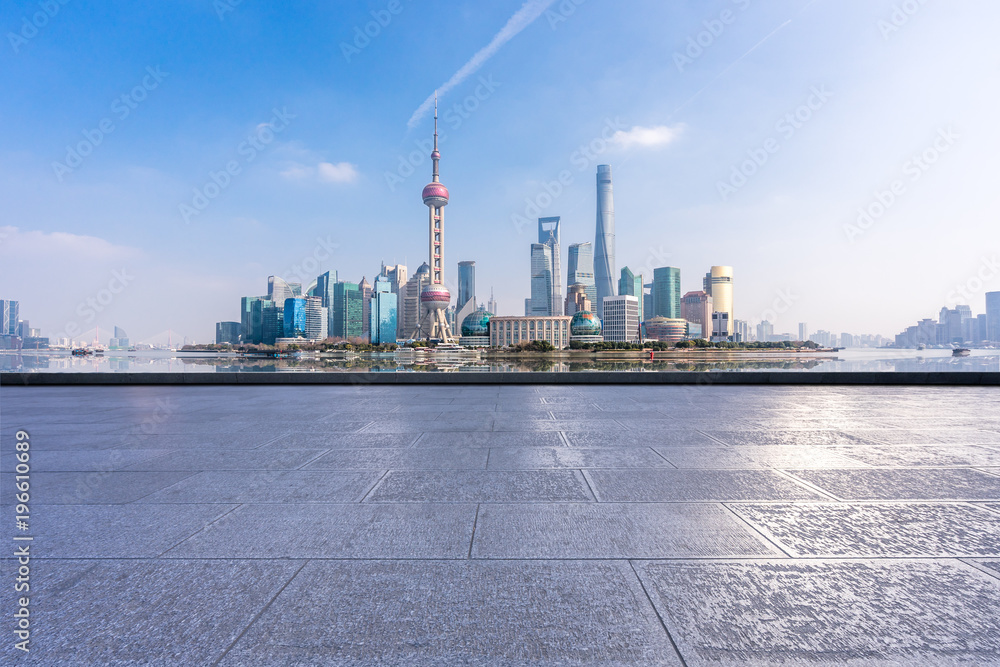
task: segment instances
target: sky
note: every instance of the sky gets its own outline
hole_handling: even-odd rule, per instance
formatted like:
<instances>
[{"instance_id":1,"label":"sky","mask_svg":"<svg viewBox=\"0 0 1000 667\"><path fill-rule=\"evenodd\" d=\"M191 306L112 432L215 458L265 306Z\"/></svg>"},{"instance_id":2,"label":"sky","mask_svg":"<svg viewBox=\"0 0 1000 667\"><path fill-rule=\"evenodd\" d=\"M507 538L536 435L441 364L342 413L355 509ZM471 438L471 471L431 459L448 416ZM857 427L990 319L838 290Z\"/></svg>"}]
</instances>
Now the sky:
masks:
<instances>
[{"instance_id":1,"label":"sky","mask_svg":"<svg viewBox=\"0 0 1000 667\"><path fill-rule=\"evenodd\" d=\"M1000 190L997 186L1000 4L986 0L623 0L377 1L266 3L261 0L175 0L169 3L0 0L0 199L0 298L19 300L21 317L50 337L91 338L99 325L103 341L119 325L137 342L212 341L216 321L239 320L239 297L264 294L269 274L306 282L328 269L349 281L373 280L383 264L407 263L411 273L427 258L427 213L419 194L429 178L434 92L440 97L441 179L452 195L445 213L446 280L454 286L458 260L476 260L478 301L495 294L500 314L524 314L536 217L562 216L562 245L595 240L597 164L613 168L617 242L616 265L650 276L661 265L681 268L683 291L697 290L712 264L735 267L735 317L795 334L800 321L811 330L890 335L962 302L983 313L986 292L1000 290Z\"/></svg>"}]
</instances>

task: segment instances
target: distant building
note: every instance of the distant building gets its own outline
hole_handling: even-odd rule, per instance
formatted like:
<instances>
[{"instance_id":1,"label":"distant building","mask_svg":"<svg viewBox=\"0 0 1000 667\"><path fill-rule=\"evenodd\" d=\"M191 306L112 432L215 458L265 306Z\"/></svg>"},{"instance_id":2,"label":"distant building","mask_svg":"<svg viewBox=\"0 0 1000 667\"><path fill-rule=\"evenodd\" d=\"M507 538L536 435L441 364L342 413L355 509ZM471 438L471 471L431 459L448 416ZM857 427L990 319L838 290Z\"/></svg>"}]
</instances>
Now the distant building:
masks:
<instances>
[{"instance_id":1,"label":"distant building","mask_svg":"<svg viewBox=\"0 0 1000 667\"><path fill-rule=\"evenodd\" d=\"M856 347L855 337L849 333L841 333L840 338L839 347L847 348L851 348Z\"/></svg>"},{"instance_id":2,"label":"distant building","mask_svg":"<svg viewBox=\"0 0 1000 667\"><path fill-rule=\"evenodd\" d=\"M390 279L385 276L379 276L375 281L371 305L370 320L371 344L378 345L395 343L397 339L397 313L398 295L392 292L392 285Z\"/></svg>"},{"instance_id":3,"label":"distant building","mask_svg":"<svg viewBox=\"0 0 1000 667\"><path fill-rule=\"evenodd\" d=\"M625 294L612 297L606 297L604 302L603 339L610 342L638 342L640 337L639 299L633 295Z\"/></svg>"},{"instance_id":4,"label":"distant building","mask_svg":"<svg viewBox=\"0 0 1000 667\"><path fill-rule=\"evenodd\" d=\"M681 293L680 284L681 276L679 268L671 267L654 268L653 289L653 317L663 317L669 319L682 319L681 310Z\"/></svg>"},{"instance_id":5,"label":"distant building","mask_svg":"<svg viewBox=\"0 0 1000 667\"><path fill-rule=\"evenodd\" d=\"M130 341L128 335L122 328L115 326L114 329L114 335L109 342L109 349L116 350L127 350L130 346ZM237 331L237 342L239 342L240 331Z\"/></svg>"},{"instance_id":6,"label":"distant building","mask_svg":"<svg viewBox=\"0 0 1000 667\"><path fill-rule=\"evenodd\" d=\"M275 345L278 338L284 337L284 317L283 308L275 306L270 300L265 300L261 302L261 343L267 345Z\"/></svg>"},{"instance_id":7,"label":"distant building","mask_svg":"<svg viewBox=\"0 0 1000 667\"><path fill-rule=\"evenodd\" d=\"M747 342L751 340L749 324L746 320L736 320L734 323L734 331L733 342Z\"/></svg>"},{"instance_id":8,"label":"distant building","mask_svg":"<svg viewBox=\"0 0 1000 667\"><path fill-rule=\"evenodd\" d=\"M570 316L580 311L592 311L593 307L588 295L586 286L579 283L569 285L566 300L564 314Z\"/></svg>"},{"instance_id":9,"label":"distant building","mask_svg":"<svg viewBox=\"0 0 1000 667\"><path fill-rule=\"evenodd\" d=\"M234 345L239 344L241 332L241 322L225 321L216 323L216 344L230 344Z\"/></svg>"},{"instance_id":10,"label":"distant building","mask_svg":"<svg viewBox=\"0 0 1000 667\"><path fill-rule=\"evenodd\" d=\"M759 342L772 342L774 334L773 324L765 320L757 325L756 330L756 337Z\"/></svg>"},{"instance_id":11,"label":"distant building","mask_svg":"<svg viewBox=\"0 0 1000 667\"><path fill-rule=\"evenodd\" d=\"M654 309L654 304L652 291L653 289L653 283L645 283L643 286L643 294L642 298L643 304L643 322L653 317Z\"/></svg>"},{"instance_id":12,"label":"distant building","mask_svg":"<svg viewBox=\"0 0 1000 667\"><path fill-rule=\"evenodd\" d=\"M655 317L643 323L643 340L651 340L663 342L678 342L688 339L688 322L680 318L673 318Z\"/></svg>"},{"instance_id":13,"label":"distant building","mask_svg":"<svg viewBox=\"0 0 1000 667\"><path fill-rule=\"evenodd\" d=\"M702 335L711 335L712 327L713 299L704 291L693 291L685 294L681 299L681 318L689 322L698 324Z\"/></svg>"},{"instance_id":14,"label":"distant building","mask_svg":"<svg viewBox=\"0 0 1000 667\"><path fill-rule=\"evenodd\" d=\"M508 347L524 342L538 340L545 340L551 343L554 347L562 349L568 347L569 341L569 324L572 318L568 316L534 317L525 317L495 316L490 319L489 325L490 345L494 347Z\"/></svg>"},{"instance_id":15,"label":"distant building","mask_svg":"<svg viewBox=\"0 0 1000 667\"><path fill-rule=\"evenodd\" d=\"M628 295L635 296L638 302L639 318L640 323L644 318L644 300L643 275L636 275L631 271L629 267L622 267L621 274L618 283L618 295Z\"/></svg>"},{"instance_id":16,"label":"distant building","mask_svg":"<svg viewBox=\"0 0 1000 667\"><path fill-rule=\"evenodd\" d=\"M561 310L563 303L561 284L562 286L560 231L561 217L554 217L538 218L538 242L549 247L551 259L551 280L550 315L562 315Z\"/></svg>"},{"instance_id":17,"label":"distant building","mask_svg":"<svg viewBox=\"0 0 1000 667\"><path fill-rule=\"evenodd\" d=\"M461 311L468 301L472 300L475 304L476 294L475 278L476 266L476 261L460 261L458 264L458 293L456 305L456 310Z\"/></svg>"},{"instance_id":18,"label":"distant building","mask_svg":"<svg viewBox=\"0 0 1000 667\"><path fill-rule=\"evenodd\" d=\"M491 287L491 293L489 301L487 303L487 311L495 315L499 312L498 309L498 305L494 297L493 290Z\"/></svg>"},{"instance_id":19,"label":"distant building","mask_svg":"<svg viewBox=\"0 0 1000 667\"><path fill-rule=\"evenodd\" d=\"M277 307L282 308L286 299L295 297L301 295L301 284L295 283L289 283L277 276L269 276L268 281L268 291L267 298Z\"/></svg>"},{"instance_id":20,"label":"distant building","mask_svg":"<svg viewBox=\"0 0 1000 667\"><path fill-rule=\"evenodd\" d=\"M809 334L808 327L806 323L799 323L798 328L799 335L798 340L804 342L809 340Z\"/></svg>"},{"instance_id":21,"label":"distant building","mask_svg":"<svg viewBox=\"0 0 1000 667\"><path fill-rule=\"evenodd\" d=\"M724 342L729 341L732 337L733 326L730 320L730 312L713 311L711 322L711 340L717 342Z\"/></svg>"},{"instance_id":22,"label":"distant building","mask_svg":"<svg viewBox=\"0 0 1000 667\"><path fill-rule=\"evenodd\" d=\"M703 284L704 291L713 298L713 312L724 312L729 314L728 321L732 324L735 319L733 301L733 268L729 266L713 266L705 277ZM731 329L727 334L732 335Z\"/></svg>"},{"instance_id":23,"label":"distant building","mask_svg":"<svg viewBox=\"0 0 1000 667\"><path fill-rule=\"evenodd\" d=\"M585 286L587 295L592 304L596 303L597 296L594 272L594 262L593 247L591 243L571 244L568 249L567 285L581 284Z\"/></svg>"},{"instance_id":24,"label":"distant building","mask_svg":"<svg viewBox=\"0 0 1000 667\"><path fill-rule=\"evenodd\" d=\"M1000 343L1000 292L990 292L986 294L986 330L987 339L996 343Z\"/></svg>"},{"instance_id":25,"label":"distant building","mask_svg":"<svg viewBox=\"0 0 1000 667\"><path fill-rule=\"evenodd\" d=\"M420 299L420 295L424 287L430 284L430 267L425 261L410 278L403 287L401 327L397 335L400 340L408 339L420 322L422 311Z\"/></svg>"},{"instance_id":26,"label":"distant building","mask_svg":"<svg viewBox=\"0 0 1000 667\"><path fill-rule=\"evenodd\" d=\"M370 304L372 296L372 285L368 283L364 275L359 285L359 290L362 300L362 305L361 324L362 326L361 337L369 340L370 308Z\"/></svg>"},{"instance_id":27,"label":"distant building","mask_svg":"<svg viewBox=\"0 0 1000 667\"><path fill-rule=\"evenodd\" d=\"M531 273L530 288L531 292L530 307L526 314L533 316L553 316L553 265L552 250L549 245L540 243L531 244Z\"/></svg>"},{"instance_id":28,"label":"distant building","mask_svg":"<svg viewBox=\"0 0 1000 667\"><path fill-rule=\"evenodd\" d=\"M306 297L306 318L305 337L310 340L315 341L320 341L325 340L328 336L328 309L322 305L322 298L317 296Z\"/></svg>"},{"instance_id":29,"label":"distant building","mask_svg":"<svg viewBox=\"0 0 1000 667\"><path fill-rule=\"evenodd\" d=\"M15 336L19 336L19 302L12 300L0 300L0 315L2 315L2 320L0 320L0 335Z\"/></svg>"}]
</instances>

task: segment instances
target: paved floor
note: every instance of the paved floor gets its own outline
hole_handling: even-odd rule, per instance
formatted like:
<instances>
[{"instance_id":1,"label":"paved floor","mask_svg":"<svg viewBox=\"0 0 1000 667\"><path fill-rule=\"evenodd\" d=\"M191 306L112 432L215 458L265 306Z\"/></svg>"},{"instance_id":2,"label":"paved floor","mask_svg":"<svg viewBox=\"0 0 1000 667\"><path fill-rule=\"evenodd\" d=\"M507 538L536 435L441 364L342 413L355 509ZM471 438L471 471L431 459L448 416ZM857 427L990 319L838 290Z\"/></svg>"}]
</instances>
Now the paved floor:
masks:
<instances>
[{"instance_id":1,"label":"paved floor","mask_svg":"<svg viewBox=\"0 0 1000 667\"><path fill-rule=\"evenodd\" d=\"M4 664L441 665L603 664L642 665L911 665L1000 664L1000 391L987 389L752 387L428 386L424 387L175 387L3 388L0 394L2 527L0 661ZM14 576L14 432L30 432L31 499L30 536L31 653L13 648Z\"/></svg>"}]
</instances>

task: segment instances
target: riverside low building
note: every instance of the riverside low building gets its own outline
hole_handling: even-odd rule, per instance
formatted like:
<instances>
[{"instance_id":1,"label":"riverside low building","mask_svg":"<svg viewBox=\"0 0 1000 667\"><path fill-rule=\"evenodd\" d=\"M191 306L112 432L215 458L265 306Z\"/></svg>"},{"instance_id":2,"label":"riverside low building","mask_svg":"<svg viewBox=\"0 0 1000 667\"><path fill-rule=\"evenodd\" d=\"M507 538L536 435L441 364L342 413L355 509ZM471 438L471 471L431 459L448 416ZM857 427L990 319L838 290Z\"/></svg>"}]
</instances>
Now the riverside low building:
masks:
<instances>
[{"instance_id":1,"label":"riverside low building","mask_svg":"<svg viewBox=\"0 0 1000 667\"><path fill-rule=\"evenodd\" d=\"M539 340L547 341L557 348L563 349L569 346L571 316L495 316L489 319L489 326L490 346L495 347L508 347L524 342Z\"/></svg>"}]
</instances>

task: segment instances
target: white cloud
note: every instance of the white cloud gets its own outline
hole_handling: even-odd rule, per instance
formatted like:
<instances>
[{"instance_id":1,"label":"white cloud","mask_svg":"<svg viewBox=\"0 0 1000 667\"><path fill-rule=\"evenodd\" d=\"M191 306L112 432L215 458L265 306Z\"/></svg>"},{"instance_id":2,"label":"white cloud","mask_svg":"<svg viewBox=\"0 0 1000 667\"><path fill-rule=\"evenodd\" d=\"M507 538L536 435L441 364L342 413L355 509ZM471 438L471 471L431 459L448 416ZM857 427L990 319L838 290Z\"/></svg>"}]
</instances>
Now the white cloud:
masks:
<instances>
[{"instance_id":1,"label":"white cloud","mask_svg":"<svg viewBox=\"0 0 1000 667\"><path fill-rule=\"evenodd\" d=\"M538 18L556 0L529 0L512 16L504 26L493 38L490 43L479 51L433 94L426 99L413 114L407 124L409 128L413 128L433 107L436 95L444 96L448 92L478 70L481 66L509 41Z\"/></svg>"},{"instance_id":2,"label":"white cloud","mask_svg":"<svg viewBox=\"0 0 1000 667\"><path fill-rule=\"evenodd\" d=\"M60 261L70 257L76 262L92 261L97 262L116 261L138 257L142 254L140 250L125 246L119 246L101 238L64 232L23 231L13 226L0 227L0 256L11 258L44 258L50 261Z\"/></svg>"},{"instance_id":3,"label":"white cloud","mask_svg":"<svg viewBox=\"0 0 1000 667\"><path fill-rule=\"evenodd\" d=\"M315 167L301 164L296 162L290 162L280 171L281 176L289 180L300 181L308 181L317 180L321 182L341 184L355 182L359 175L357 166L348 162L333 163L327 162L320 162Z\"/></svg>"},{"instance_id":4,"label":"white cloud","mask_svg":"<svg viewBox=\"0 0 1000 667\"><path fill-rule=\"evenodd\" d=\"M612 135L611 141L625 150L633 147L648 148L663 147L673 142L679 135L683 128L682 124L673 127L663 126L646 127L636 126L627 131L619 130Z\"/></svg>"},{"instance_id":5,"label":"white cloud","mask_svg":"<svg viewBox=\"0 0 1000 667\"><path fill-rule=\"evenodd\" d=\"M353 183L358 178L358 172L356 166L347 162L342 162L335 164L324 162L318 165L318 175L321 181L336 183Z\"/></svg>"}]
</instances>

